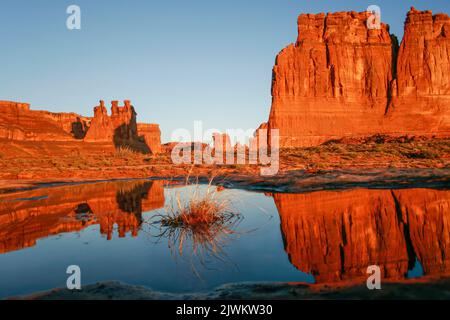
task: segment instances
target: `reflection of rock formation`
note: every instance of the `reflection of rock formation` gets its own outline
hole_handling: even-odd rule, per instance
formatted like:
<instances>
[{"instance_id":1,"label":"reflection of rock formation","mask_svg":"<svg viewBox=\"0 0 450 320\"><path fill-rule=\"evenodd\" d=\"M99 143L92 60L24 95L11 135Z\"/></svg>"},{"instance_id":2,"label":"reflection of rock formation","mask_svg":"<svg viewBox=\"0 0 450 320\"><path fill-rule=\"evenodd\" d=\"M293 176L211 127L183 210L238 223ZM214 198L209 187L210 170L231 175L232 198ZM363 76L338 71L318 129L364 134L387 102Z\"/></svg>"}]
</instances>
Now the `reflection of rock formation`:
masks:
<instances>
[{"instance_id":1,"label":"reflection of rock formation","mask_svg":"<svg viewBox=\"0 0 450 320\"><path fill-rule=\"evenodd\" d=\"M142 222L141 213L164 206L164 194L161 182L154 182L112 182L58 187L47 189L40 189L7 195L0 196L0 253L7 252L35 245L37 239L61 233L79 231L91 225L100 224L101 233L106 235L108 239L112 239L112 233L115 223L118 227L119 237L124 237L129 231L135 237Z\"/></svg>"},{"instance_id":2,"label":"reflection of rock formation","mask_svg":"<svg viewBox=\"0 0 450 320\"><path fill-rule=\"evenodd\" d=\"M402 279L414 264L416 257L421 262L425 274L432 275L450 272L450 191L442 191L425 189L385 190L371 190L359 189L339 192L315 192L307 194L275 194L274 199L280 215L281 227L285 242L285 248L293 265L302 271L313 273L318 283L358 279L366 276L366 270L369 265L379 265L385 278Z\"/></svg>"},{"instance_id":3,"label":"reflection of rock formation","mask_svg":"<svg viewBox=\"0 0 450 320\"><path fill-rule=\"evenodd\" d=\"M418 190L408 192L408 190L393 191L398 207L398 211L401 212L403 219L407 219L409 227L409 234L412 246L418 258L422 265L425 274L438 274L450 272L450 191Z\"/></svg>"}]
</instances>

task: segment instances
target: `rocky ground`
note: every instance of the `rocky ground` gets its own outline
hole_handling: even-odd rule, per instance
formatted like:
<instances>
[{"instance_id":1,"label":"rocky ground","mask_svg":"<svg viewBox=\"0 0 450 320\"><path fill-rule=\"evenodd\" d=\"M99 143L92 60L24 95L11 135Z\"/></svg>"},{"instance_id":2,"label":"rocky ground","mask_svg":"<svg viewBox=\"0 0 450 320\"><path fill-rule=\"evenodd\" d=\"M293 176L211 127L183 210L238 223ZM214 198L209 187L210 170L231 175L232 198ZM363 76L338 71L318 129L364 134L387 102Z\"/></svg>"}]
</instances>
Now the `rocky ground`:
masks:
<instances>
[{"instance_id":1,"label":"rocky ground","mask_svg":"<svg viewBox=\"0 0 450 320\"><path fill-rule=\"evenodd\" d=\"M50 151L44 142L31 146L27 144L15 143L13 153L10 141L0 141L0 189L8 189L28 186L37 183L60 182L113 179L158 177L167 178L181 178L187 176L205 178L216 176L217 180L234 187L245 185L262 186L261 191L267 186L280 186L280 191L299 191L310 176L324 175L324 180L319 183L335 182L350 183L345 178L345 172L359 172L365 175L359 183L369 180L392 179L390 172L395 172L395 176L409 180L399 169L409 170L408 176L414 175L414 170L423 169L420 173L428 172L431 176L435 174L447 176L450 165L450 139L399 138L390 140L380 135L362 140L333 141L316 147L280 150L279 173L273 177L261 177L259 166L253 165L173 165L169 153L154 155L147 155L124 149L95 152L95 148L87 150L66 144L60 152Z\"/></svg>"},{"instance_id":2,"label":"rocky ground","mask_svg":"<svg viewBox=\"0 0 450 320\"><path fill-rule=\"evenodd\" d=\"M129 150L112 150L108 152L88 152L75 148L70 151L37 156L17 142L14 154L5 152L5 145L0 144L0 192L39 187L43 185L63 183L76 183L81 181L140 178L171 179L182 182L187 175L206 182L211 176L215 176L214 183L221 186L271 192L298 192L355 187L378 188L383 187L396 188L425 186L446 189L450 184L450 139L388 139L379 136L361 140L334 141L315 147L280 150L280 172L274 177L262 177L257 166L242 165L224 166L207 166L173 165L169 154L165 153L154 156L137 153ZM19 298L34 299L446 299L450 298L450 278L422 278L398 282L383 282L382 291L369 291L363 281L357 283L314 285L294 283L245 283L224 285L209 292L180 294L158 292L142 287L115 282L107 282L89 285L77 292L59 289Z\"/></svg>"},{"instance_id":3,"label":"rocky ground","mask_svg":"<svg viewBox=\"0 0 450 320\"><path fill-rule=\"evenodd\" d=\"M223 285L209 292L178 294L154 291L145 287L129 285L115 281L103 282L85 286L79 291L71 291L67 289L55 289L22 297L15 297L10 299L57 300L160 300L257 300L332 299L346 300L351 299L377 300L408 299L450 299L450 278L440 279L415 279L398 282L386 282L382 284L381 290L369 290L363 280L359 283L352 283L335 285L331 284L314 285L299 283L239 283Z\"/></svg>"}]
</instances>

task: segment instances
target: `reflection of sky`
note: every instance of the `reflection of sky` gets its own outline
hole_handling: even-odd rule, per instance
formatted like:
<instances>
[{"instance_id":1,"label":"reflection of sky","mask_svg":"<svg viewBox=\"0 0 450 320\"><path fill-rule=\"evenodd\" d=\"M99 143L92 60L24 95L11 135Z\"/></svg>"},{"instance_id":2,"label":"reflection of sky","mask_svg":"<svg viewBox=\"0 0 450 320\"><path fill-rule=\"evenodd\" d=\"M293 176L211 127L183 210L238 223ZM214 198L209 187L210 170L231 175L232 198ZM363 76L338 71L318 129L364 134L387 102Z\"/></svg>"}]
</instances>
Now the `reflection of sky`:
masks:
<instances>
[{"instance_id":1,"label":"reflection of sky","mask_svg":"<svg viewBox=\"0 0 450 320\"><path fill-rule=\"evenodd\" d=\"M78 233L64 234L38 241L35 247L0 255L0 297L27 293L49 289L55 287L64 287L68 276L65 272L67 266L74 264L81 266L82 278L82 285L107 280L119 280L127 283L147 286L155 290L178 292L194 291L210 289L224 283L247 281L304 281L313 282L313 277L296 270L290 263L284 250L279 219L273 199L262 194L231 190L225 190L218 196L232 198L234 207L245 216L238 228L240 235L224 249L230 259L225 263L211 259L207 269L198 269L201 273L202 281L191 272L190 262L182 259L174 259L164 239L155 245L155 239L145 232L148 227L145 223L137 238L128 237L119 239L116 230L111 241L107 241L105 237L101 237L98 225L92 226ZM165 190L166 201L176 200L175 194L180 193L182 199L192 194L192 188L173 188ZM144 214L144 219L148 220L156 213L164 213L164 208Z\"/></svg>"},{"instance_id":2,"label":"reflection of sky","mask_svg":"<svg viewBox=\"0 0 450 320\"><path fill-rule=\"evenodd\" d=\"M4 49L0 51L1 72L0 81L0 99L29 102L34 107L47 108L53 111L71 111L92 116L92 108L100 100L131 99L137 109L139 121L160 123L164 141L169 140L171 132L177 128L186 128L192 131L194 120L202 120L205 127L223 130L231 128L253 129L268 118L270 104L271 72L277 52L296 40L296 21L301 12L364 11L371 3L380 6L383 20L391 25L392 32L401 38L405 15L412 4L418 8L450 13L450 1L343 0L338 1L274 0L219 1L201 0L186 1L182 0L156 1L141 0L125 1L97 0L42 0L38 1L16 0L0 2L0 37ZM67 5L78 4L82 11L82 30L68 31L65 25Z\"/></svg>"},{"instance_id":3,"label":"reflection of sky","mask_svg":"<svg viewBox=\"0 0 450 320\"><path fill-rule=\"evenodd\" d=\"M409 270L407 274L407 278L417 278L423 276L424 274L422 266L419 260L416 257L416 260L414 266L411 270Z\"/></svg>"}]
</instances>

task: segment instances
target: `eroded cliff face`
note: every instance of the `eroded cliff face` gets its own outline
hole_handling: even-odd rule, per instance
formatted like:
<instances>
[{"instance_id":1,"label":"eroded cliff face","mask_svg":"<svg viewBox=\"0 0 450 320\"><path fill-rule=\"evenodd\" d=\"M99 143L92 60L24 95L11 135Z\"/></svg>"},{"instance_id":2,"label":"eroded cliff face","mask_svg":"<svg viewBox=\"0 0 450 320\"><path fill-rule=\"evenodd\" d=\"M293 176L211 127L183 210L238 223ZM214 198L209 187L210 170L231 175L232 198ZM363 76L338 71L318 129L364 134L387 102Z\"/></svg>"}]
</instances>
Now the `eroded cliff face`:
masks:
<instances>
[{"instance_id":1,"label":"eroded cliff face","mask_svg":"<svg viewBox=\"0 0 450 320\"><path fill-rule=\"evenodd\" d=\"M381 269L383 278L395 280L404 279L408 271L414 266L416 259L421 263L425 275L436 275L447 274L450 270L450 192L429 189L381 190L358 189L345 191L323 191L304 194L275 194L274 199L280 215L281 225L286 251L292 264L300 270L314 275L317 283L363 280L367 279L367 266L378 265Z\"/></svg>"},{"instance_id":2,"label":"eroded cliff face","mask_svg":"<svg viewBox=\"0 0 450 320\"><path fill-rule=\"evenodd\" d=\"M157 154L162 152L161 137L161 131L158 124L152 124L138 123L137 125L138 135L143 142L149 147L151 153Z\"/></svg>"},{"instance_id":3,"label":"eroded cliff face","mask_svg":"<svg viewBox=\"0 0 450 320\"><path fill-rule=\"evenodd\" d=\"M40 111L30 110L30 105L25 103L21 103L6 101L0 101L0 138L11 140L24 141L70 141L74 139L83 138L91 119L72 113L53 113L45 111Z\"/></svg>"},{"instance_id":4,"label":"eroded cliff face","mask_svg":"<svg viewBox=\"0 0 450 320\"><path fill-rule=\"evenodd\" d=\"M280 146L286 147L310 146L346 136L364 136L381 133L388 134L434 135L445 136L450 134L448 97L450 56L448 48L450 41L448 30L450 18L442 13L433 17L430 11L424 12L411 9L405 24L405 35L399 51L397 39L389 33L389 27L383 23L379 29L370 29L366 26L369 13L343 12L324 14L301 14L298 19L298 40L281 51L277 58L273 73L272 94L273 98L268 127L280 129Z\"/></svg>"},{"instance_id":5,"label":"eroded cliff face","mask_svg":"<svg viewBox=\"0 0 450 320\"><path fill-rule=\"evenodd\" d=\"M17 194L1 196L0 207L0 253L8 252L34 246L39 239L66 232L80 231L91 225L100 225L100 231L108 240L112 238L114 226L117 225L118 237L124 237L128 234L137 235L142 223L142 213L162 207L164 203L164 193L162 182L156 181L155 182L117 183L112 182L74 186L67 186L21 192L20 197L27 199L33 199L33 201L16 201Z\"/></svg>"},{"instance_id":6,"label":"eroded cliff face","mask_svg":"<svg viewBox=\"0 0 450 320\"><path fill-rule=\"evenodd\" d=\"M156 153L161 152L160 130L158 124L137 124L135 109L129 100L124 100L124 106L119 106L118 101L112 101L111 112L109 116L103 100L94 110L94 117L90 118L73 113L54 113L46 111L30 110L30 104L5 101L0 101L0 139L16 141L33 141L80 142L111 144L117 148L125 146L138 151Z\"/></svg>"},{"instance_id":7,"label":"eroded cliff face","mask_svg":"<svg viewBox=\"0 0 450 320\"><path fill-rule=\"evenodd\" d=\"M397 126L397 131L394 127L390 128L390 132L397 133L402 131L409 134L420 133L441 136L449 136L450 132L450 18L445 14L438 14L433 16L431 11L418 11L413 9L408 13L405 25L405 34L399 50L397 65L397 76L392 85L392 101L389 107L386 122L392 123Z\"/></svg>"},{"instance_id":8,"label":"eroded cliff face","mask_svg":"<svg viewBox=\"0 0 450 320\"><path fill-rule=\"evenodd\" d=\"M129 100L124 101L124 106L119 106L118 101L111 101L111 116L108 115L104 102L101 99L99 106L94 107L94 116L91 122L91 125L84 140L90 142L128 141L131 141L137 137L137 132L136 113Z\"/></svg>"}]
</instances>

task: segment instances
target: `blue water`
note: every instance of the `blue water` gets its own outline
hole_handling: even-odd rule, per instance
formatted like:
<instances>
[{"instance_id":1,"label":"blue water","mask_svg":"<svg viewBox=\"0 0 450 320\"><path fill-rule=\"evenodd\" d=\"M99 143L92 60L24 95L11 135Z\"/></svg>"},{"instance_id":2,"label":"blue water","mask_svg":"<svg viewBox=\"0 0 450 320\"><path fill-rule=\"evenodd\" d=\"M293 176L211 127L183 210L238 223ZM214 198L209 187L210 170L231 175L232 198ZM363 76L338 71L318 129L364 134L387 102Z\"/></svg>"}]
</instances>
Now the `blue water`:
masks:
<instances>
[{"instance_id":1,"label":"blue water","mask_svg":"<svg viewBox=\"0 0 450 320\"><path fill-rule=\"evenodd\" d=\"M118 280L131 284L142 285L158 291L185 292L208 290L225 283L247 281L294 281L313 282L314 278L310 275L299 271L291 265L284 250L278 214L272 198L259 193L231 190L224 190L218 196L234 199L232 205L243 216L239 224L222 249L227 256L221 260L209 256L202 264L187 246L182 256L176 249L173 253L168 246L168 239L158 239L154 237L157 230L148 224L156 214L165 214L164 208L143 212L143 222L137 236L132 238L130 231L124 238L119 238L116 225L111 240L100 234L100 226L94 224L78 232L62 233L37 240L34 246L0 254L0 297L28 294L57 287L65 287L67 278L66 269L69 265L78 265L81 269L82 285L107 280ZM182 199L192 195L193 187L182 188L165 188L164 197L166 204L176 199L178 193ZM52 199L52 189L41 191ZM69 188L63 192L76 191ZM204 185L200 191L206 191Z\"/></svg>"},{"instance_id":2,"label":"blue water","mask_svg":"<svg viewBox=\"0 0 450 320\"><path fill-rule=\"evenodd\" d=\"M367 277L366 269L370 265L380 265L384 276L398 281L430 275L447 275L450 268L447 219L450 197L450 191L429 189L404 189L400 190L372 189L325 190L299 194L266 194L234 189L217 190L206 186L183 186L163 181L107 181L99 183L59 185L0 195L0 298L29 294L54 288L66 288L67 267L73 265L81 267L81 286L103 281L115 280L134 285L144 286L157 291L180 293L208 291L226 283L247 282L298 282L330 284L351 281L364 284ZM196 197L201 198L210 190L216 199L229 202L228 210L239 215L228 224L222 225L206 239L174 238L162 233L160 220L180 204L184 205Z\"/></svg>"}]
</instances>

